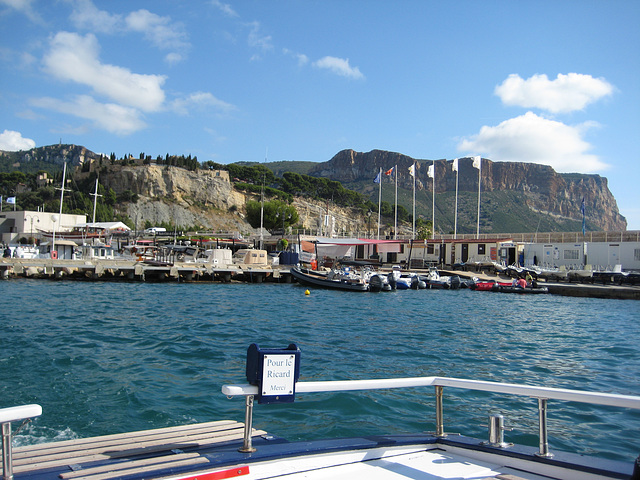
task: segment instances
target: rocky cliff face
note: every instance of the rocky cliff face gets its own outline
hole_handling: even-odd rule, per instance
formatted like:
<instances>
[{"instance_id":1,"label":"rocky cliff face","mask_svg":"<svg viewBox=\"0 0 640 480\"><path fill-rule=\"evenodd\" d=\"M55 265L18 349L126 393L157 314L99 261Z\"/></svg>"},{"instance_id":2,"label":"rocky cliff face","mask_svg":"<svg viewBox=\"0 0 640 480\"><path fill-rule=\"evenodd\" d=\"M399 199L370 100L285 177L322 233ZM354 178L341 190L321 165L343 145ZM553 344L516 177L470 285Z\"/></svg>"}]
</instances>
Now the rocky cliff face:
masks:
<instances>
[{"instance_id":1,"label":"rocky cliff face","mask_svg":"<svg viewBox=\"0 0 640 480\"><path fill-rule=\"evenodd\" d=\"M616 201L608 188L607 179L598 175L568 174L559 174L548 166L528 163L506 162L495 162L482 158L481 192L504 191L518 192L530 210L556 216L577 220L581 220L581 202L584 197L586 214L590 225L612 231L626 229L626 220L619 212ZM428 167L433 164L435 168L435 193L453 192L456 188L456 174L452 169L452 160L417 160L402 154L377 150L366 153L344 150L335 155L330 161L320 164L310 172L311 175L325 177L343 182L352 188L365 182L370 185L380 169L384 172L397 165L398 170L398 187L407 190L413 189L413 179L409 173L409 167L416 162L416 190L432 191L432 180L427 174ZM460 192L478 192L478 170L472 166L472 158L460 158L458 172L458 188ZM392 177L383 176L383 182L393 182Z\"/></svg>"},{"instance_id":2,"label":"rocky cliff face","mask_svg":"<svg viewBox=\"0 0 640 480\"><path fill-rule=\"evenodd\" d=\"M193 172L172 166L142 165L142 160L130 159L135 165L112 165L108 158L77 145L53 145L22 152L1 152L5 156L23 167L30 165L36 170L43 164L54 164L60 171L63 163L78 167L76 175L82 176L98 170L101 184L119 193L129 190L139 196L139 203L127 205L124 213L139 224L149 221L153 223L167 222L177 225L200 225L209 229L250 233L252 229L243 217L246 196L234 190L228 180L210 171ZM615 231L626 230L626 220L620 215L615 199L608 188L607 179L598 175L558 174L551 167L529 163L498 162L482 159L481 189L483 193L483 232L508 232L533 231L540 215L572 220L573 230L581 219L580 206L584 197L588 228ZM404 205L409 211L413 179L409 174L409 167L416 162L416 188L431 197L432 179L427 176L428 166L435 165L435 192L450 200L456 187L456 176L451 167L452 161L415 159L398 153L376 150L366 153L344 150L327 162L318 164L308 173L342 182L348 188L367 193L377 204L377 188L372 181L380 169L384 172L397 165L399 189L404 192ZM467 224L475 223L475 195L478 190L478 170L472 166L472 158L460 158L459 175L460 208L467 210ZM328 214L335 218L334 231L362 232L375 226L377 219L364 218L355 212L331 205ZM294 202L305 228L318 229L328 206L297 198ZM499 201L514 201L526 205L516 213L505 211L494 214L496 199L489 209L490 196L489 192L508 192ZM443 201L436 209L436 223L446 230L453 221L453 209ZM504 230L504 220L507 216L538 217L520 230ZM383 184L393 183L393 177L383 175ZM467 194L466 206L463 194ZM459 217L459 224L465 220Z\"/></svg>"},{"instance_id":3,"label":"rocky cliff face","mask_svg":"<svg viewBox=\"0 0 640 480\"><path fill-rule=\"evenodd\" d=\"M100 168L100 183L107 188L111 188L118 193L129 190L139 196L139 201L135 204L129 204L126 212L131 219L155 223L166 222L186 226L201 225L208 229L213 228L225 231L237 231L244 233L252 229L237 212L242 212L246 201L244 194L234 190L226 175L219 176L219 172L202 170L195 172L172 166L144 165L136 166L109 166Z\"/></svg>"}]
</instances>

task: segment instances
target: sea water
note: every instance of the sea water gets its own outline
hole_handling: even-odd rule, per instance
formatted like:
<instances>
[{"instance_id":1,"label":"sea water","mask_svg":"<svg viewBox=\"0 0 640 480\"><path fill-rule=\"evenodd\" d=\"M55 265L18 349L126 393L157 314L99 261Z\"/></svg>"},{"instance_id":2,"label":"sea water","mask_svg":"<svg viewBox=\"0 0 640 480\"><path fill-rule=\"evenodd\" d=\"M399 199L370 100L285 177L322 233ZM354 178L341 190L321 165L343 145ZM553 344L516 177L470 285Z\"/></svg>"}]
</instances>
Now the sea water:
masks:
<instances>
[{"instance_id":1,"label":"sea water","mask_svg":"<svg viewBox=\"0 0 640 480\"><path fill-rule=\"evenodd\" d=\"M425 376L443 376L635 395L640 395L640 304L634 301L505 294L488 292L428 290L367 293L310 289L295 284L123 283L14 279L0 283L0 408L33 403L41 404L44 414L17 433L17 445L226 419L244 421L243 398L228 399L220 392L223 384L245 383L246 348L253 343L270 348L283 348L294 342L301 350L300 381L341 380ZM426 432L435 430L435 395L433 387L377 391L298 394L293 404L255 405L254 426L293 441L359 435ZM550 451L561 450L632 461L640 452L640 411L550 400L548 418ZM501 413L512 430L505 433L506 441L538 446L538 416L536 399L444 388L444 430L487 439L487 415Z\"/></svg>"}]
</instances>

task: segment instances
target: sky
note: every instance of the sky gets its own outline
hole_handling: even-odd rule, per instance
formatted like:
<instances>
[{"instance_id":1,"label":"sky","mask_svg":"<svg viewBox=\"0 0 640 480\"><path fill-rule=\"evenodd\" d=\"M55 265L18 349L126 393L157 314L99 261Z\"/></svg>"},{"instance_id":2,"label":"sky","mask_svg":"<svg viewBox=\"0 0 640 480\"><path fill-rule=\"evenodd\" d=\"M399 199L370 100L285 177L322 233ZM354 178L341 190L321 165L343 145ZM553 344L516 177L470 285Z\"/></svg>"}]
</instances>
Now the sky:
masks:
<instances>
[{"instance_id":1,"label":"sky","mask_svg":"<svg viewBox=\"0 0 640 480\"><path fill-rule=\"evenodd\" d=\"M494 161L543 163L562 173L591 173L605 176L631 231L640 229L640 2L629 0L500 1L496 0L366 0L242 0L150 0L0 0L0 150L18 150L61 143L82 145L99 154L190 155L224 164L241 161L327 161L344 148L366 153L375 149L397 152L419 159L449 159L476 154Z\"/></svg>"}]
</instances>

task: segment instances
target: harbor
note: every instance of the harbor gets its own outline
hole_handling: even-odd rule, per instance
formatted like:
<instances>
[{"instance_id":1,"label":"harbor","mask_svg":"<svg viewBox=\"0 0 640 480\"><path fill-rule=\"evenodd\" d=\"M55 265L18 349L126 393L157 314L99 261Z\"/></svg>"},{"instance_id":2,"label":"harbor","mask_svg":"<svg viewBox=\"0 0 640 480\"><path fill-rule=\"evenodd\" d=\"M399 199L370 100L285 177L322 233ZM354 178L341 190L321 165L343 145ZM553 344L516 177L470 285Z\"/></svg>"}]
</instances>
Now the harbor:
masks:
<instances>
[{"instance_id":1,"label":"harbor","mask_svg":"<svg viewBox=\"0 0 640 480\"><path fill-rule=\"evenodd\" d=\"M638 396L640 356L631 339L638 336L639 314L627 301L542 295L533 296L475 292L470 289L363 294L316 289L272 283L146 282L54 281L27 278L2 282L0 347L4 353L0 375L0 387L5 406L38 404L43 412L14 435L15 479L35 477L31 451L76 444L81 449L96 440L96 454L110 459L75 461L77 455L59 451L61 466L45 471L72 477L109 474L93 470L102 461L131 469L158 468L136 447L146 447L150 455L168 464L184 461L202 462L188 468L228 469L210 460L230 453L241 464L247 456L236 451L242 446L245 405L242 393L229 399L222 387L246 383L247 347L253 342L266 347L282 347L294 341L301 350L300 375L295 402L285 405L254 404L253 429L265 433L253 437L254 460L287 445L327 445L325 438L359 438L359 449L376 437L384 450L417 435L424 448L448 449L463 436L488 442L487 415L504 415L504 442L526 446L504 451L532 456L540 450L538 401L528 392L522 397L444 386L443 430L451 435L439 441L429 433L438 431L435 382L444 377L502 383L536 385L549 389L566 389ZM636 411L551 398L548 403L548 448L554 459L566 460L565 452L594 460L600 468L610 461L624 462L628 474L638 453L638 416ZM305 384L391 379L416 377L425 387L312 393ZM206 433L207 440L195 438L188 432L221 420L228 421L230 437L216 447L217 434ZM152 454L151 450L173 444L184 452ZM146 474L119 475L117 468L110 478L140 478ZM118 445L99 447L107 435ZM68 464L83 466L74 471Z\"/></svg>"},{"instance_id":2,"label":"harbor","mask_svg":"<svg viewBox=\"0 0 640 480\"><path fill-rule=\"evenodd\" d=\"M291 273L292 265L265 265L247 266L231 265L219 267L210 264L177 262L163 265L129 260L84 260L24 259L4 258L0 260L0 278L6 280L29 278L44 280L71 280L121 282L170 282L265 283L263 282L289 284L296 281ZM550 294L566 296L640 300L640 285L602 284L566 282L539 282L547 288ZM439 271L441 276L488 282L512 282L511 276L493 273L447 269ZM410 271L417 275L428 275L429 269L414 269ZM379 269L386 275L392 271L392 267Z\"/></svg>"}]
</instances>

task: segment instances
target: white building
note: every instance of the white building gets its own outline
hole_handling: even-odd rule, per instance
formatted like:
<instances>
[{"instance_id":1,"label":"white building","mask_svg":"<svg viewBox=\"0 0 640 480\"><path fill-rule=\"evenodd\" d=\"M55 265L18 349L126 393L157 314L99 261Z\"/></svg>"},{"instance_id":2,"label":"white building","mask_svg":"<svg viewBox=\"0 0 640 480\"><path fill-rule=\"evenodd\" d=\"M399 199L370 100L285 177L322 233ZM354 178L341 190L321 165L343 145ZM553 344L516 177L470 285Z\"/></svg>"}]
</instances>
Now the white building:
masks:
<instances>
[{"instance_id":1,"label":"white building","mask_svg":"<svg viewBox=\"0 0 640 480\"><path fill-rule=\"evenodd\" d=\"M87 220L86 215L68 214L64 214L60 215L57 213L33 211L4 211L0 213L0 242L4 244L13 244L18 243L23 237L32 243L29 239L41 239L44 233L59 232L69 232L78 224L86 223Z\"/></svg>"}]
</instances>

